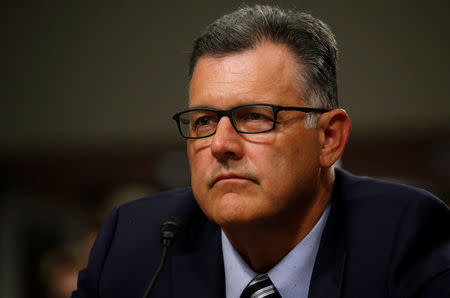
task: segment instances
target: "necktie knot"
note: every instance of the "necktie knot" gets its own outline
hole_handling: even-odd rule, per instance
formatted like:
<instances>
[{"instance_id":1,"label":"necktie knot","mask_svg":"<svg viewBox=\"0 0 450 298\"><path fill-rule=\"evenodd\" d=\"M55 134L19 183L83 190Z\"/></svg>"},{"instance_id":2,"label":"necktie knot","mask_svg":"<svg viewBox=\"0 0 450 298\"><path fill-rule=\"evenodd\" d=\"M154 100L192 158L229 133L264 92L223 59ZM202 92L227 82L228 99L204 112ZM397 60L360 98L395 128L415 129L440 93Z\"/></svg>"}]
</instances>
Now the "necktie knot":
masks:
<instances>
[{"instance_id":1,"label":"necktie knot","mask_svg":"<svg viewBox=\"0 0 450 298\"><path fill-rule=\"evenodd\" d=\"M255 277L247 286L241 294L240 298L261 298L265 297L269 298L281 298L281 296L275 287L267 274L262 274Z\"/></svg>"}]
</instances>

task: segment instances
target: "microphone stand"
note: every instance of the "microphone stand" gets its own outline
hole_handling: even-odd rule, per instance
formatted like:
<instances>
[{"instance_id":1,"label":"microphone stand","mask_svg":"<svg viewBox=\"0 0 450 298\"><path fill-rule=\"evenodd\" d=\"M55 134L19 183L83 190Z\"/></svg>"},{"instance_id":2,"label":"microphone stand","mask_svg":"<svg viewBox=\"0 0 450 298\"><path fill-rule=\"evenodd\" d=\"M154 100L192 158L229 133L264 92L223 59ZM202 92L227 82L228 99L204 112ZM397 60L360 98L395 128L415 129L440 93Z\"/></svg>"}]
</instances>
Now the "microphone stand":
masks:
<instances>
[{"instance_id":1,"label":"microphone stand","mask_svg":"<svg viewBox=\"0 0 450 298\"><path fill-rule=\"evenodd\" d=\"M182 225L178 219L174 217L170 217L162 223L160 230L160 238L162 246L162 252L160 262L156 271L145 292L142 298L147 298L157 279L164 266L168 249L175 239Z\"/></svg>"}]
</instances>

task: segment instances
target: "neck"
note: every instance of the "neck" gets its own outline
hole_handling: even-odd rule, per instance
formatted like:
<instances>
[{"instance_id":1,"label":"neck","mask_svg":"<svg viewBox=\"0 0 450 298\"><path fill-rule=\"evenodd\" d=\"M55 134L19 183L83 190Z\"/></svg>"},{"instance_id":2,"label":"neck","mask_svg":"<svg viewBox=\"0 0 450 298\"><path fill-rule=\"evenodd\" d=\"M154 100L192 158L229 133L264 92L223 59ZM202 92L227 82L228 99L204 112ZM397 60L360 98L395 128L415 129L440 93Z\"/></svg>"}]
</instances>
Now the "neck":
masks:
<instances>
[{"instance_id":1,"label":"neck","mask_svg":"<svg viewBox=\"0 0 450 298\"><path fill-rule=\"evenodd\" d=\"M284 214L282 218L266 218L243 226L242 224L235 227L222 227L224 232L231 243L253 270L258 273L265 273L271 269L299 243L308 235L320 218L330 199L334 182L334 169L326 169L321 172L317 189L314 196L308 199L300 198L298 208L293 208L290 214Z\"/></svg>"}]
</instances>

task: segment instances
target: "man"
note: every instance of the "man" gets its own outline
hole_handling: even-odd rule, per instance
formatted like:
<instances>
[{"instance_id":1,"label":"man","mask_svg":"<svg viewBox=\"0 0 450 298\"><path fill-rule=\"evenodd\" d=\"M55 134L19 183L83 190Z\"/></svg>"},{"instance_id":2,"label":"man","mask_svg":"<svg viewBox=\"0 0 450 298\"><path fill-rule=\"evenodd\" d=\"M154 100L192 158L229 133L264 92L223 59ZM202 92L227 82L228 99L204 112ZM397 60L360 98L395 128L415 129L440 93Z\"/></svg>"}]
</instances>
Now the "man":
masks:
<instances>
[{"instance_id":1,"label":"man","mask_svg":"<svg viewBox=\"0 0 450 298\"><path fill-rule=\"evenodd\" d=\"M78 287L72 297L141 297L158 265L161 252L159 241L159 225L169 216L176 216L184 223L178 238L169 249L166 263L149 297L440 297L448 297L450 277L450 254L449 235L445 228L449 226L449 209L435 197L422 190L354 176L333 166L342 154L350 131L350 121L345 111L338 108L336 80L336 42L329 28L311 15L264 6L242 8L219 19L209 26L195 42L190 63L189 110L174 115L182 136L187 138L187 149L191 170L192 188L174 190L132 202L115 209L105 224L92 250L87 269L80 273Z\"/></svg>"}]
</instances>

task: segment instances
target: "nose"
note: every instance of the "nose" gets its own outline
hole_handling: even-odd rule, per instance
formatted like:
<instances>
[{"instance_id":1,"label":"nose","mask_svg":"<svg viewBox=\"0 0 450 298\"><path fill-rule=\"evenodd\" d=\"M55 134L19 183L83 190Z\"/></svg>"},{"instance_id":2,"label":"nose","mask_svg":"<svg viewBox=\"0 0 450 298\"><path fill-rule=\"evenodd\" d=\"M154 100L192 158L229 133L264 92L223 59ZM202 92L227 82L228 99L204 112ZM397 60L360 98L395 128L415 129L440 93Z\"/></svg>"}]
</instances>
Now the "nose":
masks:
<instances>
[{"instance_id":1,"label":"nose","mask_svg":"<svg viewBox=\"0 0 450 298\"><path fill-rule=\"evenodd\" d=\"M219 161L224 162L230 159L234 159L236 160L241 158L243 154L243 140L238 132L234 128L231 121L228 117L222 117L217 125L215 134L212 137L210 148L213 156Z\"/></svg>"}]
</instances>

